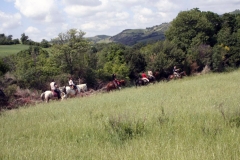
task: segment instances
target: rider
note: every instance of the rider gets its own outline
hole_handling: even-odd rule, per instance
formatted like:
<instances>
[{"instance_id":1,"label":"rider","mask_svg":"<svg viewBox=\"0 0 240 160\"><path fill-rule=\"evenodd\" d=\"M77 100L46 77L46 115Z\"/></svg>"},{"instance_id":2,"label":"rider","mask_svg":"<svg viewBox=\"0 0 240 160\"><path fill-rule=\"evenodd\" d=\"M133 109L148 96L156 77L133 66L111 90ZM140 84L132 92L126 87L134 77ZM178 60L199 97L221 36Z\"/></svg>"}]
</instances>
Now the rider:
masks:
<instances>
[{"instance_id":1,"label":"rider","mask_svg":"<svg viewBox=\"0 0 240 160\"><path fill-rule=\"evenodd\" d=\"M179 69L175 66L174 65L173 72L174 76L176 77L180 77L179 70L181 69Z\"/></svg>"},{"instance_id":2,"label":"rider","mask_svg":"<svg viewBox=\"0 0 240 160\"><path fill-rule=\"evenodd\" d=\"M120 90L121 88L119 82L116 78L116 74L114 72L112 75L112 79L115 84L115 86L119 88Z\"/></svg>"},{"instance_id":3,"label":"rider","mask_svg":"<svg viewBox=\"0 0 240 160\"><path fill-rule=\"evenodd\" d=\"M75 89L76 91L76 95L78 90L77 89L77 88L72 79L72 77L69 77L69 87L70 85L71 89Z\"/></svg>"},{"instance_id":4,"label":"rider","mask_svg":"<svg viewBox=\"0 0 240 160\"><path fill-rule=\"evenodd\" d=\"M53 78L52 81L50 84L51 91L53 91L57 93L58 99L60 99L61 98L60 93L60 89L59 91L58 86L54 80Z\"/></svg>"},{"instance_id":5,"label":"rider","mask_svg":"<svg viewBox=\"0 0 240 160\"><path fill-rule=\"evenodd\" d=\"M142 75L142 80L147 80L145 81L149 82L149 79L147 77L145 72L143 72Z\"/></svg>"},{"instance_id":6,"label":"rider","mask_svg":"<svg viewBox=\"0 0 240 160\"><path fill-rule=\"evenodd\" d=\"M149 79L155 79L155 76L154 78L153 74L151 70L149 72L148 70L148 75Z\"/></svg>"}]
</instances>

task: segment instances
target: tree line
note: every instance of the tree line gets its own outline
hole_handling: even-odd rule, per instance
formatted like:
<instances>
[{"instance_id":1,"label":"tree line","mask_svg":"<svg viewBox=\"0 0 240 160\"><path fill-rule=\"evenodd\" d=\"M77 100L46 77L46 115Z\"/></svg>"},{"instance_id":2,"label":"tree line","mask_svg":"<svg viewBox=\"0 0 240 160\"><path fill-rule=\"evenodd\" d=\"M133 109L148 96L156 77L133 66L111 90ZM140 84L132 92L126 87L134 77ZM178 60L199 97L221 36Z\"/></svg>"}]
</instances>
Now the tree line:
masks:
<instances>
[{"instance_id":1,"label":"tree line","mask_svg":"<svg viewBox=\"0 0 240 160\"><path fill-rule=\"evenodd\" d=\"M66 85L68 76L72 76L75 80L80 78L91 87L97 90L100 83L110 81L113 73L117 73L117 78L125 79L129 82L133 81L142 72L146 72L147 70L158 71L162 77L172 73L172 68L175 65L190 74L201 71L206 65L214 72L221 72L234 70L240 66L240 15L227 13L221 16L209 11L201 11L197 8L189 10L180 12L172 22L170 27L165 34L166 40L150 43L139 43L133 46L128 46L117 43L111 43L107 44L99 43L95 44L84 38L85 32L75 29L71 29L64 33L59 33L58 37L54 38L49 42L51 45L48 51L44 50L40 45L32 45L26 50L20 52L15 55L11 55L0 59L0 76L3 76L7 72L12 74L15 78L15 83L22 88L30 88L40 90L44 90L49 89L49 83L53 78L61 85ZM25 43L28 38L24 33ZM194 63L196 67L192 67Z\"/></svg>"},{"instance_id":2,"label":"tree line","mask_svg":"<svg viewBox=\"0 0 240 160\"><path fill-rule=\"evenodd\" d=\"M20 41L18 38L16 39L11 38L14 36L10 35L0 34L0 45L14 45L18 44L33 45L39 46L43 48L47 48L51 47L51 45L48 41L44 39L39 43L40 42L35 42L30 39L29 38L26 34L25 36L25 33L22 33L21 36Z\"/></svg>"}]
</instances>

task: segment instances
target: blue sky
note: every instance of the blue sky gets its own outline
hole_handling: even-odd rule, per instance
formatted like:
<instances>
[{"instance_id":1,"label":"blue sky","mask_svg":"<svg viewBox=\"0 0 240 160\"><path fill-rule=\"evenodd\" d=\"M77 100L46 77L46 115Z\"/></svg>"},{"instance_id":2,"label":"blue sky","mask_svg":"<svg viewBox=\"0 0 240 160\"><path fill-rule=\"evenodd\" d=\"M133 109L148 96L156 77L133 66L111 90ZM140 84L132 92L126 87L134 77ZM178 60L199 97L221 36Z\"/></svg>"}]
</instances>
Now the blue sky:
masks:
<instances>
[{"instance_id":1,"label":"blue sky","mask_svg":"<svg viewBox=\"0 0 240 160\"><path fill-rule=\"evenodd\" d=\"M0 33L4 33L6 35L12 35L14 39L16 38L20 38L22 33L25 33L31 40L41 42L42 39L50 40L57 37L59 33L64 33L68 30L74 28L85 32L86 33L85 37L90 37L98 35L106 35L113 36L125 29L142 29L153 26L172 21L177 16L180 11L185 11L194 8L198 8L202 11L210 11L219 14L230 12L240 8L240 0L200 0L196 1L190 0L0 0Z\"/></svg>"}]
</instances>

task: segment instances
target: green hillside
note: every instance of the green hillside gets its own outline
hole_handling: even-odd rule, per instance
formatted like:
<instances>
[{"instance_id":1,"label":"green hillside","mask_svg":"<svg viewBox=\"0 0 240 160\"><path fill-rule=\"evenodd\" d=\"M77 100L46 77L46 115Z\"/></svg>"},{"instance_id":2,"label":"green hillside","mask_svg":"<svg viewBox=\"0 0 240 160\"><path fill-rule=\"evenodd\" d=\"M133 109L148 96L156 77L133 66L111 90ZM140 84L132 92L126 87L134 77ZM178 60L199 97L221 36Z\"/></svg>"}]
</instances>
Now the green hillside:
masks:
<instances>
[{"instance_id":1,"label":"green hillside","mask_svg":"<svg viewBox=\"0 0 240 160\"><path fill-rule=\"evenodd\" d=\"M210 74L192 77L187 77L183 79L136 88L124 88L120 91L94 94L87 97L81 97L59 102L42 103L37 105L4 112L0 115L1 137L0 146L1 150L0 155L0 159L80 159L103 160L122 159L132 160L139 159L162 159L173 160L177 159L184 160L223 159L239 159L240 155L240 122L239 99L240 95L239 88L240 70L229 73L219 74Z\"/></svg>"},{"instance_id":2,"label":"green hillside","mask_svg":"<svg viewBox=\"0 0 240 160\"><path fill-rule=\"evenodd\" d=\"M120 43L122 44L131 46L137 43L142 42L144 43L156 41L165 39L164 33L168 28L170 24L171 23L162 23L164 24L153 26L154 27L149 27L145 29L128 29L124 30L120 33L111 37L112 36L102 35L101 35L93 37L88 37L89 40L95 43L106 43L113 42Z\"/></svg>"}]
</instances>

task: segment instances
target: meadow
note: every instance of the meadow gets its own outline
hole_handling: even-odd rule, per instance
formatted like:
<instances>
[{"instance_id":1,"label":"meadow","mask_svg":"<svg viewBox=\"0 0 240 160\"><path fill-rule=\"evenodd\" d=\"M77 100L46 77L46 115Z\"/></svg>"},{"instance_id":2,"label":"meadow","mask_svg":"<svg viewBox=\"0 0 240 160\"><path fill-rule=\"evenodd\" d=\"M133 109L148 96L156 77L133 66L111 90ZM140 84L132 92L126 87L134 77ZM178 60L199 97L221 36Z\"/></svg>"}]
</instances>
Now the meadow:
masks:
<instances>
[{"instance_id":1,"label":"meadow","mask_svg":"<svg viewBox=\"0 0 240 160\"><path fill-rule=\"evenodd\" d=\"M0 57L2 57L18 53L19 52L22 50L28 49L29 47L29 45L26 45L18 44L16 45L0 45Z\"/></svg>"},{"instance_id":2,"label":"meadow","mask_svg":"<svg viewBox=\"0 0 240 160\"><path fill-rule=\"evenodd\" d=\"M217 159L232 160L239 159L240 155L240 108L239 104L240 90L239 82L240 76L240 69L229 73L215 74L212 73L204 75L192 77L186 77L180 80L174 80L167 82L162 82L152 85L136 88L134 87L124 88L120 91L116 91L108 93L100 93L85 97L68 99L61 102L53 101L47 104L41 103L34 106L22 107L18 109L2 112L0 116L0 159L79 159L104 160L109 159L130 160L142 159L151 160L156 159L177 160L210 160Z\"/></svg>"},{"instance_id":3,"label":"meadow","mask_svg":"<svg viewBox=\"0 0 240 160\"><path fill-rule=\"evenodd\" d=\"M25 50L29 48L29 45L18 44L16 45L0 45L0 57L3 57L8 56L13 54L17 54L19 52L23 50ZM45 50L50 51L50 48L42 48Z\"/></svg>"}]
</instances>

